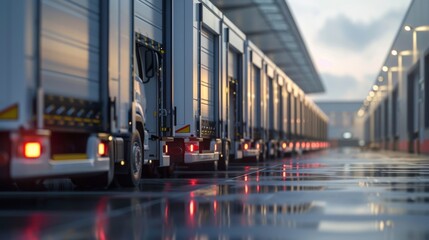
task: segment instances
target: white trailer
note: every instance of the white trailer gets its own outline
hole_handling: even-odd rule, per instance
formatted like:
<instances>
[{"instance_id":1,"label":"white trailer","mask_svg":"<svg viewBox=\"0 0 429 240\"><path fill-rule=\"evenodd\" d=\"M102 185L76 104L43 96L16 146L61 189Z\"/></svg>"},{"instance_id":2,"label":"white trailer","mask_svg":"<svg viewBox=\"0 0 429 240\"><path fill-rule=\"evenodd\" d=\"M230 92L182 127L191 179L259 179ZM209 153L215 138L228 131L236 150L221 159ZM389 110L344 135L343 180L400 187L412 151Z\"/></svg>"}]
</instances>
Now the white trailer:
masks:
<instances>
[{"instance_id":1,"label":"white trailer","mask_svg":"<svg viewBox=\"0 0 429 240\"><path fill-rule=\"evenodd\" d=\"M268 156L273 158L277 156L279 147L279 140L280 120L279 122L280 113L279 109L280 103L280 89L278 79L278 75L275 64L269 59L266 56L264 59L265 66L266 82L266 91L265 93L267 106L265 114L267 123L267 127L268 139L266 142Z\"/></svg>"},{"instance_id":2,"label":"white trailer","mask_svg":"<svg viewBox=\"0 0 429 240\"><path fill-rule=\"evenodd\" d=\"M246 36L230 21L224 17L223 20L223 30L224 38L222 52L222 65L221 100L221 119L223 119L221 127L222 139L223 144L222 147L222 155L230 157L236 160L243 158L244 140L244 107L244 96L247 96L244 90L244 79L247 75L245 71L245 46ZM223 166L219 163L219 167Z\"/></svg>"},{"instance_id":3,"label":"white trailer","mask_svg":"<svg viewBox=\"0 0 429 240\"><path fill-rule=\"evenodd\" d=\"M264 55L253 43L246 39L245 48L245 54L246 74L244 80L244 89L243 100L245 108L244 113L245 117L244 126L244 130L243 157L246 158L256 159L256 161L263 160L265 159L267 150L265 143L268 136L266 129L266 124L267 120L265 115L266 111L266 77L263 59Z\"/></svg>"},{"instance_id":4,"label":"white trailer","mask_svg":"<svg viewBox=\"0 0 429 240\"><path fill-rule=\"evenodd\" d=\"M174 134L174 141L168 143L171 159L174 163L182 164L207 163L208 168L217 169L217 164L221 157L222 146L220 132L220 113L219 106L220 96L219 91L220 85L222 26L222 13L208 1L192 1L172 1L172 10L173 14L172 25L172 67L172 77L174 81L173 94L174 122L173 126Z\"/></svg>"},{"instance_id":5,"label":"white trailer","mask_svg":"<svg viewBox=\"0 0 429 240\"><path fill-rule=\"evenodd\" d=\"M21 184L32 184L41 177L48 177L79 174L95 174L95 182L109 183L113 177L110 167L113 163L109 156L109 141L107 117L107 81L104 77L107 69L101 52L106 43L103 38L105 17L100 10L103 6L103 1L51 1L47 0L35 1L2 1L0 9L0 30L1 34L0 57L0 112L8 112L0 120L0 163L2 183L13 180Z\"/></svg>"},{"instance_id":6,"label":"white trailer","mask_svg":"<svg viewBox=\"0 0 429 240\"><path fill-rule=\"evenodd\" d=\"M280 87L279 112L279 121L280 125L279 136L279 155L283 155L292 151L290 143L290 93L292 82L286 74L279 69L277 69L278 78L278 82Z\"/></svg>"},{"instance_id":7,"label":"white trailer","mask_svg":"<svg viewBox=\"0 0 429 240\"><path fill-rule=\"evenodd\" d=\"M2 1L0 28L2 36L0 63L1 77L0 100L0 158L1 182L14 181L21 185L53 177L70 177L75 184L84 186L95 185L108 186L115 174L121 184L127 186L138 186L144 164L155 160L159 166L169 166L169 156L163 152L168 133L160 133L168 127L158 113L168 116L164 108L162 45L163 9L162 2L145 0L77 1L43 0L36 1Z\"/></svg>"}]
</instances>

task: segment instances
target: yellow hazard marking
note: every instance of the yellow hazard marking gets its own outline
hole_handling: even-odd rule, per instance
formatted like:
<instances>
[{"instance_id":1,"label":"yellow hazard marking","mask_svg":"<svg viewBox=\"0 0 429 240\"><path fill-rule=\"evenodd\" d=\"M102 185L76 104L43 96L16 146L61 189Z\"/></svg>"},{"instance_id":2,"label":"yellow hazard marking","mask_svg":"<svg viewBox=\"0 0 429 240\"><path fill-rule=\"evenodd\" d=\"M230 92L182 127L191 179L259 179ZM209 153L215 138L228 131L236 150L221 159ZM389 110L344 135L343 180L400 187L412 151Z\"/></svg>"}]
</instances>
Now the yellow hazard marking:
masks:
<instances>
[{"instance_id":1,"label":"yellow hazard marking","mask_svg":"<svg viewBox=\"0 0 429 240\"><path fill-rule=\"evenodd\" d=\"M187 125L175 131L177 133L190 133L190 124Z\"/></svg>"},{"instance_id":2,"label":"yellow hazard marking","mask_svg":"<svg viewBox=\"0 0 429 240\"><path fill-rule=\"evenodd\" d=\"M18 104L13 104L15 105L10 106L5 109L0 111L0 120L17 120L18 118L18 112L19 114L18 108Z\"/></svg>"},{"instance_id":3,"label":"yellow hazard marking","mask_svg":"<svg viewBox=\"0 0 429 240\"><path fill-rule=\"evenodd\" d=\"M54 154L52 157L52 159L57 161L68 160L84 160L88 158L87 155L88 154Z\"/></svg>"}]
</instances>

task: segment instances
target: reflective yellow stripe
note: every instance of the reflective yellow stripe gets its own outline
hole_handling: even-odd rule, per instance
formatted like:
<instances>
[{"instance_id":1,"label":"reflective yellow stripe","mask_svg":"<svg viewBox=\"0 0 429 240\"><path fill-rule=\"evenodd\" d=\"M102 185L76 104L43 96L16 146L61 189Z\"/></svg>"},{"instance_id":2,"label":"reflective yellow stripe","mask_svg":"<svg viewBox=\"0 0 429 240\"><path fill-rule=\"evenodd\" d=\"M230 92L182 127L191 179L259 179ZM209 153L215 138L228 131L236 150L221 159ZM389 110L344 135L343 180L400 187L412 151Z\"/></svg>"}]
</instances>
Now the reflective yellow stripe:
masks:
<instances>
[{"instance_id":1,"label":"reflective yellow stripe","mask_svg":"<svg viewBox=\"0 0 429 240\"><path fill-rule=\"evenodd\" d=\"M1 111L0 112L0 120L17 120L18 118L18 104L16 104L11 106L10 106L5 109Z\"/></svg>"},{"instance_id":2,"label":"reflective yellow stripe","mask_svg":"<svg viewBox=\"0 0 429 240\"><path fill-rule=\"evenodd\" d=\"M52 159L57 161L66 160L83 160L88 158L87 155L88 154L54 154L52 157Z\"/></svg>"},{"instance_id":3,"label":"reflective yellow stripe","mask_svg":"<svg viewBox=\"0 0 429 240\"><path fill-rule=\"evenodd\" d=\"M190 126L189 124L177 130L176 129L176 133L190 133Z\"/></svg>"}]
</instances>

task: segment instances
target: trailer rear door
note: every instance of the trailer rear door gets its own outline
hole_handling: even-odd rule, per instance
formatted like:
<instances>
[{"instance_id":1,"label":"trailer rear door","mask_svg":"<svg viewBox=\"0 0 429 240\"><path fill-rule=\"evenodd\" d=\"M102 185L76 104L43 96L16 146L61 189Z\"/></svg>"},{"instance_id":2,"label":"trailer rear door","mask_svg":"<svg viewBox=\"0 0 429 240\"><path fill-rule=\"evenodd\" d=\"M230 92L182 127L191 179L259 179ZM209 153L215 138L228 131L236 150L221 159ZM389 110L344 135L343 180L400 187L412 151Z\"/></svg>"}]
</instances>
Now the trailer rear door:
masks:
<instances>
[{"instance_id":1,"label":"trailer rear door","mask_svg":"<svg viewBox=\"0 0 429 240\"><path fill-rule=\"evenodd\" d=\"M217 64L216 63L217 58L216 51L216 41L215 35L210 32L204 28L202 28L201 35L201 60L200 69L201 73L200 77L201 101L201 137L211 137L215 136L216 132L215 125L215 108L216 104L215 89L215 80L217 76L216 71Z\"/></svg>"},{"instance_id":2,"label":"trailer rear door","mask_svg":"<svg viewBox=\"0 0 429 240\"><path fill-rule=\"evenodd\" d=\"M242 90L242 81L239 73L241 69L240 59L241 55L237 52L229 49L228 58L228 75L229 85L228 90L229 105L227 106L229 109L229 123L228 125L230 129L230 139L238 139L242 137L242 122L241 118L242 114L241 100Z\"/></svg>"},{"instance_id":3,"label":"trailer rear door","mask_svg":"<svg viewBox=\"0 0 429 240\"><path fill-rule=\"evenodd\" d=\"M254 134L253 139L258 139L262 137L261 132L262 122L261 117L262 113L261 108L261 100L263 96L261 96L262 91L261 88L261 70L255 65L253 65L252 91L252 95L250 96L253 101L253 105L251 111L253 112L252 117L253 115L253 120ZM254 98L252 97L255 96Z\"/></svg>"},{"instance_id":4,"label":"trailer rear door","mask_svg":"<svg viewBox=\"0 0 429 240\"><path fill-rule=\"evenodd\" d=\"M101 123L100 68L100 1L96 0L90 1L82 1L72 0L68 1L52 0L41 0L40 35L40 80L39 85L45 93L43 111L45 128L65 128L95 130L99 128Z\"/></svg>"}]
</instances>

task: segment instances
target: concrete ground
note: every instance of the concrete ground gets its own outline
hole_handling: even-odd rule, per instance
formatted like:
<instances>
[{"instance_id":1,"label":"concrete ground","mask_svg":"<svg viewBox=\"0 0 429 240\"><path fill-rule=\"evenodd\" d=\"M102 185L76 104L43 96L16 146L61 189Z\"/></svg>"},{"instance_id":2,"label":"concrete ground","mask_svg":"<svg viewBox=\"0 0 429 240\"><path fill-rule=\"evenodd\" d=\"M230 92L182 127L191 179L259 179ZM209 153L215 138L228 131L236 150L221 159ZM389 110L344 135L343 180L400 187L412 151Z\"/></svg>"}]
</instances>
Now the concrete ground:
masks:
<instances>
[{"instance_id":1,"label":"concrete ground","mask_svg":"<svg viewBox=\"0 0 429 240\"><path fill-rule=\"evenodd\" d=\"M67 181L53 181L45 183L47 190L34 192L12 191L0 191L0 239L189 239L401 239L429 239L429 157L389 152L361 152L357 149L334 149L259 163L232 163L228 172L219 171L215 173L182 169L177 170L175 176L169 179L142 179L140 189L77 190Z\"/></svg>"}]
</instances>

